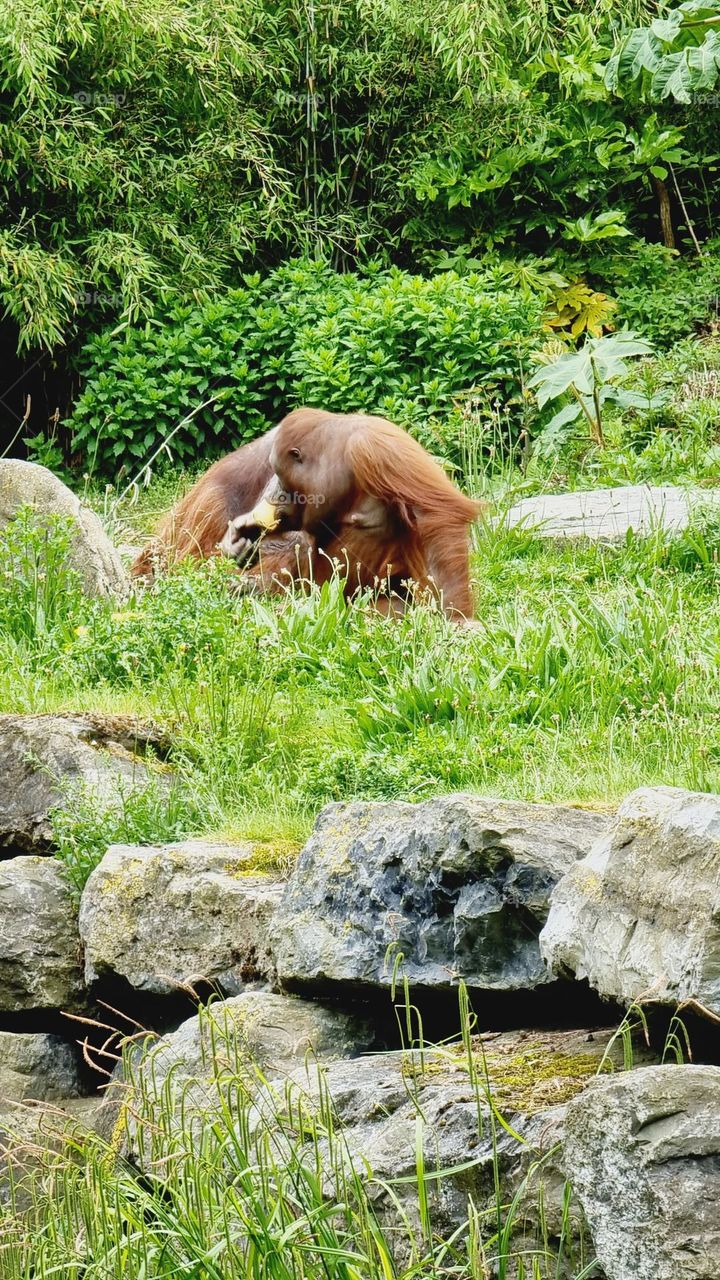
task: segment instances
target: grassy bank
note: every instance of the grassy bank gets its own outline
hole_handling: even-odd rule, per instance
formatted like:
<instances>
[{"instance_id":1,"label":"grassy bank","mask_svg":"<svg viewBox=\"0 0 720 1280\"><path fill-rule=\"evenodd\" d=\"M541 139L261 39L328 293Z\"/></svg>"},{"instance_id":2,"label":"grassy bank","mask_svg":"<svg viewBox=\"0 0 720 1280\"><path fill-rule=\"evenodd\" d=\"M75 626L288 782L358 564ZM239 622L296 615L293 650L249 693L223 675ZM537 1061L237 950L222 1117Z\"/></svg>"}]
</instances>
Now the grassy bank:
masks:
<instances>
[{"instance_id":1,"label":"grassy bank","mask_svg":"<svg viewBox=\"0 0 720 1280\"><path fill-rule=\"evenodd\" d=\"M416 607L402 620L384 620L362 602L347 606L336 583L291 602L237 598L228 590L231 574L226 564L186 567L120 607L86 601L64 565L64 530L58 527L50 539L18 521L1 552L7 588L0 602L0 704L8 711L31 713L84 709L154 718L169 732L177 781L170 804L152 791L126 805L121 827L75 797L60 825L76 856L92 858L110 838L156 839L193 831L233 832L257 838L301 841L323 803L355 797L416 799L463 788L506 796L608 804L638 785L661 783L720 790L720 751L716 739L720 698L715 677L720 646L717 555L720 527L709 517L672 542L663 533L614 545L550 544L521 531L480 531L473 559L478 625L459 629L426 608Z\"/></svg>"}]
</instances>

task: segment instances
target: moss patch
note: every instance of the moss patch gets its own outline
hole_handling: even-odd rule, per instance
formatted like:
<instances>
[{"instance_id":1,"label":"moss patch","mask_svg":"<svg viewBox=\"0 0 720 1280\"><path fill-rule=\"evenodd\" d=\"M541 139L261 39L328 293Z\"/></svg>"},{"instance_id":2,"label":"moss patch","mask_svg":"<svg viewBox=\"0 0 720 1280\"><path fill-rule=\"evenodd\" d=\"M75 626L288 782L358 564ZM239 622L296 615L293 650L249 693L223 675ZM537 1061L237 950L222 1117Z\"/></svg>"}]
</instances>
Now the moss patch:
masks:
<instances>
[{"instance_id":1,"label":"moss patch","mask_svg":"<svg viewBox=\"0 0 720 1280\"><path fill-rule=\"evenodd\" d=\"M499 1107L522 1111L529 1114L567 1101L579 1093L600 1070L600 1063L597 1054L589 1053L566 1054L549 1052L542 1045L506 1058L491 1051L486 1054L487 1068L494 1100ZM612 1064L606 1063L602 1071L612 1071Z\"/></svg>"},{"instance_id":2,"label":"moss patch","mask_svg":"<svg viewBox=\"0 0 720 1280\"><path fill-rule=\"evenodd\" d=\"M538 1033L536 1037L511 1032L485 1038L474 1038L472 1044L474 1071L481 1095L489 1088L494 1105L506 1113L520 1112L530 1115L564 1103L582 1091L595 1076L615 1070L614 1052L604 1061L604 1052L610 1035L602 1032L596 1041L592 1036L584 1037L591 1042L586 1050L580 1037L584 1033ZM466 1051L461 1043L439 1051L429 1049L422 1059L405 1057L402 1070L414 1087L422 1089L424 1083L439 1082L444 1075L469 1075Z\"/></svg>"},{"instance_id":3,"label":"moss patch","mask_svg":"<svg viewBox=\"0 0 720 1280\"><path fill-rule=\"evenodd\" d=\"M274 841L259 841L251 843L251 851L248 856L228 865L226 869L228 875L238 878L262 875L288 877L292 871L299 855L301 847L297 842L279 839Z\"/></svg>"}]
</instances>

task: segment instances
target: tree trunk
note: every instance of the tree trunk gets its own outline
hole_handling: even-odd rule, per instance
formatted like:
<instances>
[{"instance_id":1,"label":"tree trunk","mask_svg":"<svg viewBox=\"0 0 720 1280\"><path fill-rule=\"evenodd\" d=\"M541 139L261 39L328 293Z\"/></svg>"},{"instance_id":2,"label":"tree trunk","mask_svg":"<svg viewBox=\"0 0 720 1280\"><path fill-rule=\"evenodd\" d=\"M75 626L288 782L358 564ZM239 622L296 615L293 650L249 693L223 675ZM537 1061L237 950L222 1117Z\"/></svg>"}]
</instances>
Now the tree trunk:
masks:
<instances>
[{"instance_id":1,"label":"tree trunk","mask_svg":"<svg viewBox=\"0 0 720 1280\"><path fill-rule=\"evenodd\" d=\"M651 174L651 180L658 200L662 240L665 247L674 250L676 247L671 215L670 199L668 189L664 181Z\"/></svg>"}]
</instances>

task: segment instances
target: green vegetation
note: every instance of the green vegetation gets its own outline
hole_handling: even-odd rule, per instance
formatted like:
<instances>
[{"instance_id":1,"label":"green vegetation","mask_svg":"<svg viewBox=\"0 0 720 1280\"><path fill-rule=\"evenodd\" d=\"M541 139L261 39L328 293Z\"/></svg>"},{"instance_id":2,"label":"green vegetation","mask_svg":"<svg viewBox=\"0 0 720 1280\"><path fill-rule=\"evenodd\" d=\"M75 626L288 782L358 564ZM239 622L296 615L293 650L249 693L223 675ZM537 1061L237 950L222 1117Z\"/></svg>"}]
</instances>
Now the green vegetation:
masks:
<instances>
[{"instance_id":1,"label":"green vegetation","mask_svg":"<svg viewBox=\"0 0 720 1280\"><path fill-rule=\"evenodd\" d=\"M715 0L670 9L649 0L476 6L463 0L381 1L230 0L224 4L186 0L114 0L97 8L78 0L9 0L0 7L0 44L3 213L0 218L0 297L8 319L4 340L17 349L21 397L3 406L8 424L44 456L88 466L106 458L108 440L141 458L156 424L139 425L128 450L128 417L106 425L102 397L78 419L75 451L65 421L92 365L99 331L130 342L129 381L142 370L135 344L149 339L143 407L170 413L182 389L202 402L202 376L235 386L243 415L231 424L237 439L259 428L265 407L257 400L252 358L244 393L243 355L234 351L235 327L205 338L208 358L183 368L189 319L224 304L229 292L262 289L288 259L308 259L373 282L377 270L495 274L494 293L510 290L566 318L572 339L612 321L664 345L708 325L717 311L717 209L713 197L717 126ZM327 386L338 372L338 361L317 357L304 384L268 376L281 403ZM486 381L485 352L476 360L471 346L452 379L433 364L428 377L467 390ZM393 368L371 385L375 401L405 399ZM153 367L151 338L179 344L175 368ZM13 415L26 389L35 399L26 424ZM206 414L197 450L216 440L213 418ZM353 390L352 357L337 393ZM270 325L277 355L289 346ZM659 86L660 63L676 70Z\"/></svg>"},{"instance_id":2,"label":"green vegetation","mask_svg":"<svg viewBox=\"0 0 720 1280\"><path fill-rule=\"evenodd\" d=\"M606 73L606 81L609 87L618 89L627 83L652 100L662 100L670 97L681 103L691 103L693 94L713 89L720 78L720 42L717 31L720 20L720 6L716 0L687 0L643 28L637 28L629 32L621 43L619 50L609 62Z\"/></svg>"},{"instance_id":3,"label":"green vegetation","mask_svg":"<svg viewBox=\"0 0 720 1280\"><path fill-rule=\"evenodd\" d=\"M415 430L431 448L456 397L480 376L487 403L496 398L516 406L529 351L538 338L541 302L503 289L487 275L458 278L452 271L427 279L396 270L363 275L339 274L318 263L289 264L263 279L257 276L204 307L177 307L160 327L99 334L84 352L84 390L73 412L73 446L86 454L88 470L115 473L123 462L138 470L190 410L212 397L212 401L172 443L172 454L179 459L198 459L221 446L237 445L265 431L283 416L287 404L311 404L342 412L377 412ZM447 431L441 442L452 453L452 437Z\"/></svg>"},{"instance_id":4,"label":"green vegetation","mask_svg":"<svg viewBox=\"0 0 720 1280\"><path fill-rule=\"evenodd\" d=\"M126 1083L113 1096L119 1113L109 1142L79 1129L52 1152L32 1152L35 1172L23 1181L21 1164L15 1190L24 1213L0 1201L0 1259L4 1280L48 1280L56 1275L82 1274L87 1280L168 1279L181 1275L206 1280L370 1280L479 1280L491 1274L501 1280L552 1280L559 1275L588 1280L597 1270L568 1185L554 1198L543 1176L556 1151L536 1152L519 1137L507 1116L558 1102L558 1094L542 1099L549 1069L562 1077L564 1098L580 1091L597 1067L597 1058L530 1051L505 1063L474 1037L465 992L461 990L462 1045L432 1050L416 1042L401 1055L405 1088L415 1112L416 1150L408 1153L408 1174L390 1181L374 1173L352 1154L319 1065L309 1062L307 1079L269 1081L247 1055L231 1018L200 1010L207 1066L200 1089L177 1070L163 1070L162 1051L139 1066L131 1048L125 1054ZM461 1166L442 1167L422 1105L423 1086L449 1072L451 1082L461 1080L477 1111L477 1137ZM460 1187L472 1188L467 1221L441 1234L443 1182L460 1175ZM504 1099L509 1081L520 1080L520 1097L499 1106L495 1096L496 1075ZM515 1185L508 1187L508 1164L519 1169Z\"/></svg>"},{"instance_id":5,"label":"green vegetation","mask_svg":"<svg viewBox=\"0 0 720 1280\"><path fill-rule=\"evenodd\" d=\"M539 408L551 400L571 394L571 401L550 420L542 437L545 447L551 442L556 448L559 434L582 417L589 428L591 441L603 449L605 445L603 426L607 405L652 409L662 403L662 397L648 397L618 388L614 383L625 378L629 370L626 360L630 357L648 354L652 350L646 342L637 340L630 332L588 339L579 352L566 352L536 371L528 385L536 390Z\"/></svg>"}]
</instances>

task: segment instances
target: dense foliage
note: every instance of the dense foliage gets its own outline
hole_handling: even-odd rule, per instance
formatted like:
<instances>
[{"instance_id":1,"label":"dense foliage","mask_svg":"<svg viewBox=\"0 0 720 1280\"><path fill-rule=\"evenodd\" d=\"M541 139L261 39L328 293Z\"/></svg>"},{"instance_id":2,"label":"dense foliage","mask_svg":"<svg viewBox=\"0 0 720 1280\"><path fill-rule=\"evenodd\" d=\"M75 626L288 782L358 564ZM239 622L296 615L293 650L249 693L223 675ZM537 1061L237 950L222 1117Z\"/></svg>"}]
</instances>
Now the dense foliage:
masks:
<instances>
[{"instance_id":1,"label":"dense foliage","mask_svg":"<svg viewBox=\"0 0 720 1280\"><path fill-rule=\"evenodd\" d=\"M713 89L720 78L720 39L717 28L720 17L720 5L717 0L685 0L675 8L665 12L646 27L631 30L620 43L620 48L607 65L606 84L615 89L630 85L651 99L673 98L681 103L690 103L694 95Z\"/></svg>"},{"instance_id":2,"label":"dense foliage","mask_svg":"<svg viewBox=\"0 0 720 1280\"><path fill-rule=\"evenodd\" d=\"M605 66L628 32L656 17L658 5L641 0L630 3L475 4L454 1L348 0L225 0L113 0L97 8L78 0L5 0L0 7L0 44L3 218L0 233L0 292L22 346L58 346L78 324L84 333L103 316L133 320L171 299L208 295L238 280L238 270L270 264L289 253L317 253L343 266L383 255L405 265L464 262L497 245L512 258L519 243L541 255L560 247L583 254L629 232L659 239L657 182L670 182L676 231L688 235L676 187L702 239L717 226L710 189L717 103L649 103L620 77L606 81Z\"/></svg>"},{"instance_id":3,"label":"dense foliage","mask_svg":"<svg viewBox=\"0 0 720 1280\"><path fill-rule=\"evenodd\" d=\"M23 509L0 535L0 707L20 714L91 710L154 720L169 761L147 760L150 782L104 798L68 782L52 815L55 845L78 893L111 842L158 843L202 833L259 841L272 869L293 857L324 803L355 798L420 798L455 791L606 805L645 783L719 791L720 517L713 501L678 535L555 545L501 520L505 503L538 491L632 482L720 485L720 227L716 197L720 92L720 0L201 0L0 0L0 339L15 365L0 392L0 429L75 484L80 469L117 545L138 542L214 454L252 438L298 403L384 414L407 427L473 492L491 497L493 520L473 530L472 569L478 624L460 628L426 604L390 620L345 595L338 579L279 600L236 595L228 561L184 565L123 602L88 599L68 562L70 523ZM193 1117L185 1080L137 1090L108 1143L92 1133L33 1156L39 1171L14 1199L11 1153L0 1203L0 1272L16 1280L50 1280L51 1276L308 1280L460 1280L594 1276L567 1186L559 1238L550 1239L535 1163L508 1205L494 1148L490 1207L469 1201L467 1227L444 1240L428 1209L448 1170L425 1170L423 1112L418 1103L411 1215L390 1241L376 1215L374 1171L344 1163L341 1197L327 1188L342 1141L329 1102L312 1118L289 1090L261 1116L256 1103L265 1080L219 1044L215 1070L234 1106ZM462 992L464 1070L492 1125L501 1124L484 1058L478 1067ZM124 1126L145 1126L158 1162L152 1175L117 1155Z\"/></svg>"},{"instance_id":4,"label":"dense foliage","mask_svg":"<svg viewBox=\"0 0 720 1280\"><path fill-rule=\"evenodd\" d=\"M119 462L137 466L157 449L190 410L214 398L172 442L173 454L182 459L207 458L209 449L239 444L267 429L292 406L307 403L343 412L378 412L420 432L426 444L433 445L432 419L449 412L454 396L480 382L488 399L517 400L529 350L538 333L541 304L534 298L494 287L486 278L445 273L427 279L398 271L341 275L317 263L285 266L266 278L248 278L245 285L202 307L176 307L162 324L99 335L85 351L85 389L73 413L74 447L83 451L90 469L116 470Z\"/></svg>"},{"instance_id":5,"label":"dense foliage","mask_svg":"<svg viewBox=\"0 0 720 1280\"><path fill-rule=\"evenodd\" d=\"M640 244L605 257L604 272L618 282L615 300L553 271L542 272L519 263L512 267L488 255L481 269L461 275L452 270L422 276L374 265L361 273L338 273L323 262L292 262L265 276L247 276L242 286L200 306L176 305L155 322L100 332L82 351L83 390L70 421L72 448L90 474L135 474L158 455L203 465L219 450L239 445L268 428L294 406L305 403L345 412L360 410L384 414L412 431L424 445L454 467L466 470L467 449L514 448L522 436L542 437L545 447L559 442L528 391L536 361L557 338L572 352L577 340L596 341L611 324L637 323L638 336L664 347L710 324L720 296L720 260L714 256L678 266L666 249ZM467 406L472 405L477 428L468 439ZM609 387L604 394L627 406L633 402Z\"/></svg>"}]
</instances>

